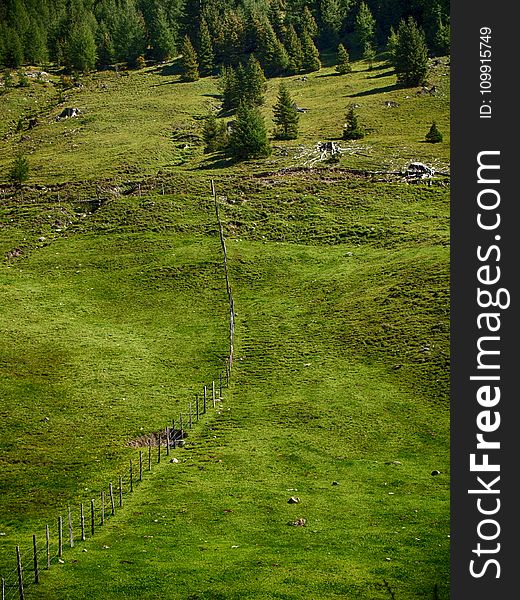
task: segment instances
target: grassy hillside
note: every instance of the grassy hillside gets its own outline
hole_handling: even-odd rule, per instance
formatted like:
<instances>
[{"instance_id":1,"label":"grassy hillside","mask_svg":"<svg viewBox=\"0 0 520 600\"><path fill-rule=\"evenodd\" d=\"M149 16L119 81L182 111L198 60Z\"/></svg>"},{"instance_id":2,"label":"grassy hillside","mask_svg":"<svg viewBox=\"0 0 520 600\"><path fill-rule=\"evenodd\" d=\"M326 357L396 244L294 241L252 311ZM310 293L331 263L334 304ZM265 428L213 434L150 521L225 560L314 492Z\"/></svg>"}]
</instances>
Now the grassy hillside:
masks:
<instances>
[{"instance_id":1,"label":"grassy hillside","mask_svg":"<svg viewBox=\"0 0 520 600\"><path fill-rule=\"evenodd\" d=\"M0 168L4 178L16 147L28 150L32 176L22 197L4 185L0 211L2 305L0 362L1 426L0 574L14 570L14 544L30 547L32 533L40 533L72 504L87 503L139 457L128 441L166 426L223 369L228 348L228 312L221 252L208 180L215 178L226 238L237 317L235 361L231 382L217 411L206 415L174 455L179 461L158 463L105 526L66 552L27 594L35 598L308 599L449 598L449 188L444 181L410 184L398 176L362 175L356 171L400 171L415 159L449 172L449 81L445 59L430 70L436 96L395 87L395 77L382 62L372 70L357 62L353 74L339 78L330 67L306 79L288 78L290 89L303 112L299 140L277 143L269 160L235 165L202 151L199 119L218 102L215 78L183 85L168 64L117 77L114 73L96 74L68 92L60 105L54 83L34 83L29 90L18 88L3 97ZM359 142L345 143L339 163L295 171L285 167L303 167L315 143L340 137L346 105L354 101L370 134ZM17 121L34 99L41 108L36 128L15 133ZM422 140L434 118L445 136L443 144L427 144ZM57 122L62 106L79 106L81 117ZM269 117L278 82L272 79L264 112ZM289 496L299 496L300 504L287 504ZM302 517L305 527L287 525Z\"/></svg>"}]
</instances>

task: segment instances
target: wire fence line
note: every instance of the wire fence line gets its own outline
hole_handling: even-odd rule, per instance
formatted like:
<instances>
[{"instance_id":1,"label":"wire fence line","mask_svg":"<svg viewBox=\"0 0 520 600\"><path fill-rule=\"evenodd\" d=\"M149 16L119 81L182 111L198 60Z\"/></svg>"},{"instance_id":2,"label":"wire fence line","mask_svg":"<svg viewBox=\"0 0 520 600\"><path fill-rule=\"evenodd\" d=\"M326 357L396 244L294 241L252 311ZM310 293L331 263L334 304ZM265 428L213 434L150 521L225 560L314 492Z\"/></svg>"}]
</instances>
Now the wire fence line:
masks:
<instances>
[{"instance_id":1,"label":"wire fence line","mask_svg":"<svg viewBox=\"0 0 520 600\"><path fill-rule=\"evenodd\" d=\"M154 465L169 457L171 449L184 446L188 430L192 429L210 408L216 409L223 400L223 389L229 386L234 350L235 310L229 275L227 253L223 227L220 217L214 183L211 179L211 186L223 255L223 263L229 307L229 354L226 360L225 376L222 372L218 378L202 388L185 410L159 431L142 436L135 445L139 450L138 457L130 458L127 471L110 482L93 497L77 506L70 506L45 526L45 531L32 535L32 543L22 548L17 545L13 556L15 567L0 577L0 600L25 600L27 591L31 586L39 584L42 574L56 564L63 563L63 555L78 544L92 539L101 528L123 508L125 502L148 473L152 472Z\"/></svg>"}]
</instances>

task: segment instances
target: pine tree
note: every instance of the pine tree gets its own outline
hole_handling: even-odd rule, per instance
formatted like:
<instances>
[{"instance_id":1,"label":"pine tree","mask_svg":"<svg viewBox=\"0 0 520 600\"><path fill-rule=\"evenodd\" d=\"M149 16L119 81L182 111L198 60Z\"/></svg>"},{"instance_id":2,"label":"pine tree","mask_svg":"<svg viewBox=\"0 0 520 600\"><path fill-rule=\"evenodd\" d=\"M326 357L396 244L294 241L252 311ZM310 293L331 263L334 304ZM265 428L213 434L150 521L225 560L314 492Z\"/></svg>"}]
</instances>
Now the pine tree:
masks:
<instances>
[{"instance_id":1,"label":"pine tree","mask_svg":"<svg viewBox=\"0 0 520 600\"><path fill-rule=\"evenodd\" d=\"M342 43L339 43L337 51L337 58L336 71L341 75L351 72L352 68L350 63L350 59L348 51Z\"/></svg>"},{"instance_id":2,"label":"pine tree","mask_svg":"<svg viewBox=\"0 0 520 600\"><path fill-rule=\"evenodd\" d=\"M291 24L287 29L285 42L285 46L289 57L288 73L292 74L296 74L301 71L303 62L303 55L302 44L295 31L294 27Z\"/></svg>"},{"instance_id":3,"label":"pine tree","mask_svg":"<svg viewBox=\"0 0 520 600\"><path fill-rule=\"evenodd\" d=\"M8 27L6 29L6 37L4 41L5 49L5 53L4 60L6 65L13 68L16 68L22 65L24 61L24 54L23 45L16 29Z\"/></svg>"},{"instance_id":4,"label":"pine tree","mask_svg":"<svg viewBox=\"0 0 520 600\"><path fill-rule=\"evenodd\" d=\"M406 86L413 87L424 83L427 71L428 51L426 44L424 32L419 28L413 18L409 17L408 21L401 20L397 33L398 42L393 63L398 81Z\"/></svg>"},{"instance_id":5,"label":"pine tree","mask_svg":"<svg viewBox=\"0 0 520 600\"><path fill-rule=\"evenodd\" d=\"M230 137L229 146L229 150L231 154L235 159L240 160L255 158L263 158L269 156L271 152L267 131L263 118L258 108L249 106L245 104L241 104L238 109L236 122L234 122Z\"/></svg>"},{"instance_id":6,"label":"pine tree","mask_svg":"<svg viewBox=\"0 0 520 600\"><path fill-rule=\"evenodd\" d=\"M200 69L200 74L203 76L207 76L212 75L215 65L215 60L212 41L208 26L206 20L202 19L200 27L198 41L198 54Z\"/></svg>"},{"instance_id":7,"label":"pine tree","mask_svg":"<svg viewBox=\"0 0 520 600\"><path fill-rule=\"evenodd\" d=\"M295 105L285 84L282 82L279 87L278 100L273 109L274 115L274 121L276 126L275 135L276 139L289 140L296 139L298 135L298 131L299 115L296 109Z\"/></svg>"},{"instance_id":8,"label":"pine tree","mask_svg":"<svg viewBox=\"0 0 520 600\"><path fill-rule=\"evenodd\" d=\"M189 37L186 35L183 40L181 51L182 55L181 63L182 75L182 80L188 82L198 81L199 77L197 55Z\"/></svg>"},{"instance_id":9,"label":"pine tree","mask_svg":"<svg viewBox=\"0 0 520 600\"><path fill-rule=\"evenodd\" d=\"M393 64L395 60L398 43L398 37L393 27L391 27L389 35L387 40L386 47L389 62Z\"/></svg>"},{"instance_id":10,"label":"pine tree","mask_svg":"<svg viewBox=\"0 0 520 600\"><path fill-rule=\"evenodd\" d=\"M97 61L98 67L105 67L114 63L115 57L115 50L111 35L104 21L102 21L99 25L96 35L97 49Z\"/></svg>"},{"instance_id":11,"label":"pine tree","mask_svg":"<svg viewBox=\"0 0 520 600\"><path fill-rule=\"evenodd\" d=\"M318 27L315 19L307 5L304 6L303 12L300 19L300 31L302 35L306 33L314 40L318 34Z\"/></svg>"},{"instance_id":12,"label":"pine tree","mask_svg":"<svg viewBox=\"0 0 520 600\"><path fill-rule=\"evenodd\" d=\"M364 133L358 122L358 118L354 111L354 107L351 106L347 112L346 117L346 121L344 125L343 132L343 139L348 140L359 139L364 137Z\"/></svg>"},{"instance_id":13,"label":"pine tree","mask_svg":"<svg viewBox=\"0 0 520 600\"><path fill-rule=\"evenodd\" d=\"M77 24L72 31L68 41L68 61L72 69L84 73L94 69L96 64L96 45L94 35L90 26L86 24Z\"/></svg>"},{"instance_id":14,"label":"pine tree","mask_svg":"<svg viewBox=\"0 0 520 600\"><path fill-rule=\"evenodd\" d=\"M21 189L24 182L26 182L29 176L29 171L30 169L28 160L22 152L19 152L16 156L11 169L9 173L9 180L16 188Z\"/></svg>"},{"instance_id":15,"label":"pine tree","mask_svg":"<svg viewBox=\"0 0 520 600\"><path fill-rule=\"evenodd\" d=\"M373 62L375 58L376 54L376 52L374 46L369 42L367 42L364 48L363 53L363 59L369 63L369 70L372 70L373 66Z\"/></svg>"},{"instance_id":16,"label":"pine tree","mask_svg":"<svg viewBox=\"0 0 520 600\"><path fill-rule=\"evenodd\" d=\"M153 26L151 44L154 58L160 61L168 60L174 55L176 47L176 41L172 30L168 22L164 9L158 4L154 12Z\"/></svg>"},{"instance_id":17,"label":"pine tree","mask_svg":"<svg viewBox=\"0 0 520 600\"><path fill-rule=\"evenodd\" d=\"M310 35L305 32L302 36L301 41L302 43L303 59L302 67L304 72L311 72L320 70L321 66L319 52L314 43Z\"/></svg>"},{"instance_id":18,"label":"pine tree","mask_svg":"<svg viewBox=\"0 0 520 600\"><path fill-rule=\"evenodd\" d=\"M435 121L433 121L433 122L428 133L427 133L425 137L426 141L430 142L431 143L438 143L443 141L443 136L438 129Z\"/></svg>"},{"instance_id":19,"label":"pine tree","mask_svg":"<svg viewBox=\"0 0 520 600\"><path fill-rule=\"evenodd\" d=\"M451 37L451 30L449 22L445 23L441 15L438 16L437 27L434 36L433 44L438 55L450 55Z\"/></svg>"},{"instance_id":20,"label":"pine tree","mask_svg":"<svg viewBox=\"0 0 520 600\"><path fill-rule=\"evenodd\" d=\"M364 52L368 44L375 45L375 30L376 22L369 8L365 2L362 2L355 20L354 35L357 49L360 55Z\"/></svg>"},{"instance_id":21,"label":"pine tree","mask_svg":"<svg viewBox=\"0 0 520 600\"><path fill-rule=\"evenodd\" d=\"M342 11L339 0L322 0L319 2L320 42L320 47L334 48L337 45L340 31L342 25L343 17Z\"/></svg>"},{"instance_id":22,"label":"pine tree","mask_svg":"<svg viewBox=\"0 0 520 600\"><path fill-rule=\"evenodd\" d=\"M25 43L25 48L26 60L31 64L36 65L45 64L48 60L47 41L43 32L42 28L34 18L31 18L29 28L27 34L27 39Z\"/></svg>"},{"instance_id":23,"label":"pine tree","mask_svg":"<svg viewBox=\"0 0 520 600\"><path fill-rule=\"evenodd\" d=\"M277 37L273 28L267 19L263 23L260 32L260 38L258 41L258 57L265 72L270 76L274 76L282 74L287 71L289 64L289 56L284 46Z\"/></svg>"},{"instance_id":24,"label":"pine tree","mask_svg":"<svg viewBox=\"0 0 520 600\"><path fill-rule=\"evenodd\" d=\"M263 104L265 100L265 93L267 88L265 75L258 60L251 54L243 72L243 76L237 74L239 81L239 91L241 91L241 100L246 103L251 105L258 106Z\"/></svg>"},{"instance_id":25,"label":"pine tree","mask_svg":"<svg viewBox=\"0 0 520 600\"><path fill-rule=\"evenodd\" d=\"M219 86L222 96L222 108L226 111L232 110L238 107L239 103L239 96L240 92L239 88L239 84L236 71L232 66L223 66L220 71L219 80Z\"/></svg>"},{"instance_id":26,"label":"pine tree","mask_svg":"<svg viewBox=\"0 0 520 600\"><path fill-rule=\"evenodd\" d=\"M204 152L209 153L221 151L227 147L228 141L227 127L224 121L219 122L213 113L212 113L205 118L202 133L205 145Z\"/></svg>"}]
</instances>

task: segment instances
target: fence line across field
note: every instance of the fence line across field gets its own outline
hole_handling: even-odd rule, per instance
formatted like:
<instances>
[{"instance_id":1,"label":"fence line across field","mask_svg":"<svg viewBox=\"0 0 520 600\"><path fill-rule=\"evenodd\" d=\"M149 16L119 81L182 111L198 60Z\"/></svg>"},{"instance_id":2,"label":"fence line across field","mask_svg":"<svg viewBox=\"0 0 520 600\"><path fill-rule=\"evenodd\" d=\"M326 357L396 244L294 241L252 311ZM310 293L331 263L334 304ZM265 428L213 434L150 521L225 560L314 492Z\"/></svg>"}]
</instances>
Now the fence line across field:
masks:
<instances>
[{"instance_id":1,"label":"fence line across field","mask_svg":"<svg viewBox=\"0 0 520 600\"><path fill-rule=\"evenodd\" d=\"M102 490L87 502L80 502L78 507L68 506L66 510L45 527L45 532L32 535L32 545L23 550L17 545L15 549L16 555L16 567L0 579L0 600L25 600L27 587L40 583L42 573L58 562L63 562L63 555L66 548L73 549L78 541L85 542L94 537L98 527L105 525L110 517L115 517L117 509L123 508L125 495L132 494L137 484L143 481L145 469L143 450L139 449L139 475L136 476L132 459L129 460L129 468L125 475L119 475L116 482L112 481ZM207 411L209 398L213 409L217 408L217 402L223 401L223 386L229 384L233 362L234 346L234 323L235 319L234 304L230 282L227 253L223 227L220 217L217 197L213 180L211 180L211 188L219 230L230 318L229 323L229 354L226 360L225 385L222 372L216 380L212 380L211 385L203 385L202 392L203 403L200 407L200 393L195 394L195 403L190 402L187 411L179 413L178 422L174 417L164 430L155 435L156 443L149 437L147 446L147 471L152 472L153 448L156 447L157 463L161 462L161 449L164 441L167 458L170 454L170 448L184 445L185 425L190 429Z\"/></svg>"}]
</instances>

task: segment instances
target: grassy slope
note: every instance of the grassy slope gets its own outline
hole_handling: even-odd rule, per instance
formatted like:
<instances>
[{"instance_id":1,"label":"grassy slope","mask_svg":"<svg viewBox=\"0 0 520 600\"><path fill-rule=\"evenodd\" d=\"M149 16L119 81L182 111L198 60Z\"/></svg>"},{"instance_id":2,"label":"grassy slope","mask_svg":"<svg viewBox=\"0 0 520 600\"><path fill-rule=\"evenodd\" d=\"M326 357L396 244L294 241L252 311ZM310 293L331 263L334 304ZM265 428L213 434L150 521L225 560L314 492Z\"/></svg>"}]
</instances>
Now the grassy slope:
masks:
<instances>
[{"instance_id":1,"label":"grassy slope","mask_svg":"<svg viewBox=\"0 0 520 600\"><path fill-rule=\"evenodd\" d=\"M375 183L328 172L285 177L244 177L250 169L273 169L291 163L292 158L276 154L266 163L220 171L192 140L186 152L180 146L196 125L189 117L214 100L198 93L214 93L214 81L153 87L172 78L151 71L118 79L108 74L75 93L85 109L84 122L44 123L32 158L34 183L101 178L141 178L152 174L206 166L218 182L226 225L238 316L236 369L220 415L205 422L186 450L179 451L180 465L161 464L96 539L67 552L65 564L48 572L33 597L306 598L386 598L385 579L399 598L430 597L437 582L441 597L448 597L448 281L448 198L446 188ZM56 203L3 207L2 249L26 245L26 255L1 267L4 299L13 298L1 326L8 342L2 356L4 411L2 529L9 533L2 554L9 563L12 545L46 516L75 499L96 494L134 452L123 447L128 438L158 427L221 369L226 346L224 293L212 210L203 199L207 189L206 175L183 176L179 171L167 184L184 192L175 196L114 199L89 217L82 217L79 207L63 201L65 234L48 224L56 218ZM357 99L360 113L375 124L360 153L341 158L344 166L402 168L410 158L448 165L447 145L434 146L421 143L432 115L447 132L447 79L439 97L416 97L408 90L387 89L395 79L383 69L367 73L358 65L344 102ZM336 98L345 81L326 70L306 82L291 79L298 103L311 109L302 119L302 144L332 138L344 113ZM408 101L410 110L384 108L385 99ZM8 138L0 153L5 165L15 139ZM306 517L307 527L288 527L288 519ZM292 493L302 497L301 505L286 504ZM73 190L84 193L94 182ZM270 82L270 102L277 86Z\"/></svg>"}]
</instances>

